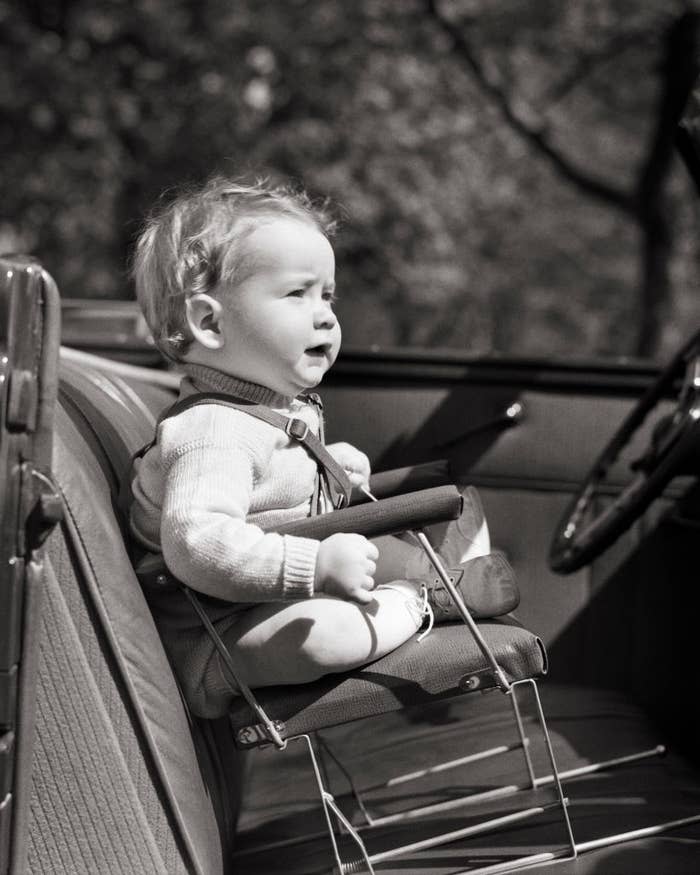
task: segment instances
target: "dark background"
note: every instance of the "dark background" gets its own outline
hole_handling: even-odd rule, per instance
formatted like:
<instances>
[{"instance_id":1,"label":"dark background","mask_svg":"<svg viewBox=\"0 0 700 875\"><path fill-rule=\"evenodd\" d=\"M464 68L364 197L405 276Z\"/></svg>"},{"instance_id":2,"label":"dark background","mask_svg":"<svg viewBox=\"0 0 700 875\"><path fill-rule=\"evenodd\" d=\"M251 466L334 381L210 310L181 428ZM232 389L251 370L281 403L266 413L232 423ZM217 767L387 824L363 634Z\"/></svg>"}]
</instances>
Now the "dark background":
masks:
<instances>
[{"instance_id":1,"label":"dark background","mask_svg":"<svg viewBox=\"0 0 700 875\"><path fill-rule=\"evenodd\" d=\"M449 346L469 353L646 356L663 359L700 321L697 195L672 147L676 123L698 68L698 16L691 4L666 0L317 0L27 0L0 3L2 173L0 181L0 251L32 251L54 275L65 297L131 298L126 262L144 214L163 190L222 171L233 176L289 178L332 200L343 222L337 244L340 309L346 344Z\"/></svg>"}]
</instances>

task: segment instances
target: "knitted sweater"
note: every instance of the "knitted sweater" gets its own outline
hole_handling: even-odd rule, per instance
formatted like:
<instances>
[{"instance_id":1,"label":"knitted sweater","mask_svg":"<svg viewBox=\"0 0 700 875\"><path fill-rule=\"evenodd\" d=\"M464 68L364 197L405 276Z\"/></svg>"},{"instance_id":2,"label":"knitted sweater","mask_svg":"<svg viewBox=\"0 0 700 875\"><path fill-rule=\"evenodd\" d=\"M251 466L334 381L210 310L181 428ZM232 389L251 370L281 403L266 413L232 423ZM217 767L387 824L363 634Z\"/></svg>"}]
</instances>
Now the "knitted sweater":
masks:
<instances>
[{"instance_id":1,"label":"knitted sweater","mask_svg":"<svg viewBox=\"0 0 700 875\"><path fill-rule=\"evenodd\" d=\"M170 572L206 597L202 601L219 634L224 636L242 610L263 601L309 598L314 594L315 567L319 544L317 540L266 532L261 529L309 515L317 468L303 447L278 428L232 408L214 404L194 406L160 423L154 444L135 465L132 483L133 501L130 512L131 529L137 540L149 550L162 553ZM180 589L154 589L147 594L158 628L189 705L196 714L209 718L222 715L233 692L220 668L214 644ZM204 366L187 366L179 397L205 392L222 392L267 406L283 414L304 420L316 435L321 426L316 408L302 400L283 397L264 387L241 381Z\"/></svg>"},{"instance_id":2,"label":"knitted sweater","mask_svg":"<svg viewBox=\"0 0 700 875\"><path fill-rule=\"evenodd\" d=\"M132 533L146 548L162 553L168 568L177 578L204 594L231 602L255 602L312 597L319 541L261 530L309 515L317 467L303 447L280 429L236 409L214 404L195 406L160 423L155 444L136 462L131 519ZM210 390L266 405L280 413L304 420L316 435L320 429L317 409L302 400L285 398L266 388L232 378L208 367L189 365L179 395L183 397Z\"/></svg>"}]
</instances>

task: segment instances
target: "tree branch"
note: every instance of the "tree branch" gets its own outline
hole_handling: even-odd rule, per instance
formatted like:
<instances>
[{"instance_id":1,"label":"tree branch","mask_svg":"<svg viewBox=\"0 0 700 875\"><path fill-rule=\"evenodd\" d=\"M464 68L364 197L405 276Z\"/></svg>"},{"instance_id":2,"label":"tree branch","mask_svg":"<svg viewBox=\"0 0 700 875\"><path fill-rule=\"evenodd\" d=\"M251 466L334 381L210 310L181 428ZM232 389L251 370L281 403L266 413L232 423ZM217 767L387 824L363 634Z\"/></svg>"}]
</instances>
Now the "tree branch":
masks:
<instances>
[{"instance_id":1,"label":"tree branch","mask_svg":"<svg viewBox=\"0 0 700 875\"><path fill-rule=\"evenodd\" d=\"M665 201L664 190L669 174L674 153L678 127L699 72L698 55L700 39L700 14L689 11L678 17L668 30L663 68L663 86L659 92L656 122L649 150L636 187L637 215L643 236L642 279L640 292L641 318L635 345L635 353L641 356L652 355L657 348L663 308L666 304L670 282L668 266L672 248L672 227Z\"/></svg>"},{"instance_id":2,"label":"tree branch","mask_svg":"<svg viewBox=\"0 0 700 875\"><path fill-rule=\"evenodd\" d=\"M568 72L557 82L553 84L543 98L549 109L554 104L560 102L597 68L610 60L619 58L621 54L630 49L635 48L640 45L640 37L649 36L645 33L632 32L622 35L617 35L595 51L584 54L574 61Z\"/></svg>"},{"instance_id":3,"label":"tree branch","mask_svg":"<svg viewBox=\"0 0 700 875\"><path fill-rule=\"evenodd\" d=\"M657 197L668 173L675 150L677 129L699 73L698 54L700 39L700 13L688 11L678 17L669 29L666 41L666 50L663 65L663 86L659 93L656 123L649 150L640 175L637 190L640 210Z\"/></svg>"},{"instance_id":4,"label":"tree branch","mask_svg":"<svg viewBox=\"0 0 700 875\"><path fill-rule=\"evenodd\" d=\"M476 58L469 43L459 27L441 14L438 0L424 0L426 9L430 17L450 39L453 51L468 69L483 92L487 94L499 110L510 127L545 157L558 173L593 197L626 213L634 213L635 206L633 196L628 192L589 174L572 164L564 154L557 149L546 135L544 128L532 124L518 115L501 89L489 79L485 71Z\"/></svg>"}]
</instances>

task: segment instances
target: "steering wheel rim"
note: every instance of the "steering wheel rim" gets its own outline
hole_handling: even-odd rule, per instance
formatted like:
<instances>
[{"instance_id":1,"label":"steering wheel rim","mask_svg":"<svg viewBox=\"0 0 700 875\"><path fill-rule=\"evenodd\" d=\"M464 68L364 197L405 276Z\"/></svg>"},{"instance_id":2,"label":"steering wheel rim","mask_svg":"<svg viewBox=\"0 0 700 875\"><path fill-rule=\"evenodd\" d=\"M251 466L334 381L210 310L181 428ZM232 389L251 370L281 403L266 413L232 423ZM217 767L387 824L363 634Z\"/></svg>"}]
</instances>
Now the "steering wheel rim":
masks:
<instances>
[{"instance_id":1,"label":"steering wheel rim","mask_svg":"<svg viewBox=\"0 0 700 875\"><path fill-rule=\"evenodd\" d=\"M700 330L692 336L628 415L590 469L577 493L567 507L555 531L549 553L549 567L557 573L568 574L582 567L610 546L649 505L681 468L683 461L697 449L700 436ZM652 442L638 462L638 470L630 482L605 509L586 524L584 520L590 507L591 501L610 468L649 414L670 391L682 373L684 377L682 388L665 432L656 446Z\"/></svg>"}]
</instances>

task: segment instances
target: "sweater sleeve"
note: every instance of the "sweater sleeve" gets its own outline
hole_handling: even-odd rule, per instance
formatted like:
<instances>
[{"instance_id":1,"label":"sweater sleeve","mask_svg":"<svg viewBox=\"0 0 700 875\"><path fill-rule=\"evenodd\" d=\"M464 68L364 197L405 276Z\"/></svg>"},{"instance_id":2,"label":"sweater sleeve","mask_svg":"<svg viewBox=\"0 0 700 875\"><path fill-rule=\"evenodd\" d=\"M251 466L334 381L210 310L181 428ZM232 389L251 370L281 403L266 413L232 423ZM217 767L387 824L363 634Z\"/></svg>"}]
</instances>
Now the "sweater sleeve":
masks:
<instances>
[{"instance_id":1,"label":"sweater sleeve","mask_svg":"<svg viewBox=\"0 0 700 875\"><path fill-rule=\"evenodd\" d=\"M181 441L178 432L187 427L184 414L180 422L164 436L162 461L166 479L161 524L161 545L165 562L176 577L202 593L229 601L258 602L312 597L314 590L314 578L319 541L267 532L246 521L256 475L269 458L273 436L266 447L257 430L241 429L239 434L229 426L234 417L228 416L225 433L214 427Z\"/></svg>"}]
</instances>

